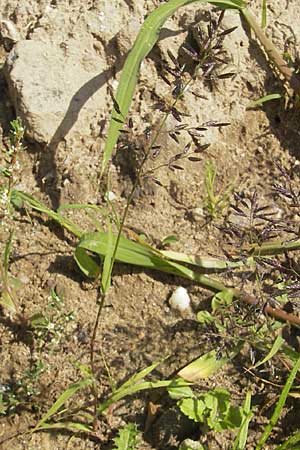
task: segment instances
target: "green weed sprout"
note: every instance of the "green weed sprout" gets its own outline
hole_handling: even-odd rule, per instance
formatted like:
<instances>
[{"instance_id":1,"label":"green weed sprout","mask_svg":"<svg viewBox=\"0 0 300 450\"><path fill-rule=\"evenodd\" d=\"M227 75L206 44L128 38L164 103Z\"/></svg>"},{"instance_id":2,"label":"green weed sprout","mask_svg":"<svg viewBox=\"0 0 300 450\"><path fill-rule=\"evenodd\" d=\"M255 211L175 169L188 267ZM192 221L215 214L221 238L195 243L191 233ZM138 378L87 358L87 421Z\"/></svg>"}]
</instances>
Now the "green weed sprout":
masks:
<instances>
[{"instance_id":1,"label":"green weed sprout","mask_svg":"<svg viewBox=\"0 0 300 450\"><path fill-rule=\"evenodd\" d=\"M9 148L4 150L5 154L5 165L0 169L3 179L3 180L0 184L0 188L1 204L3 211L1 215L6 216L10 211L12 205L11 200L12 192L17 180L17 175L20 170L19 155L22 150L24 150L23 142L25 130L23 126L20 117L10 122L11 129L10 132L10 143Z\"/></svg>"},{"instance_id":2,"label":"green weed sprout","mask_svg":"<svg viewBox=\"0 0 300 450\"><path fill-rule=\"evenodd\" d=\"M217 174L217 169L213 161L211 160L206 162L205 169L205 177L204 182L205 184L206 196L204 200L204 208L209 218L213 220L222 214L228 203L229 197L232 190L232 186L230 186L226 189L224 193L216 193L216 186L215 186Z\"/></svg>"},{"instance_id":3,"label":"green weed sprout","mask_svg":"<svg viewBox=\"0 0 300 450\"><path fill-rule=\"evenodd\" d=\"M136 424L132 423L128 423L118 431L118 435L115 439L114 437L114 442L115 446L114 446L113 450L134 450L137 448L138 440L138 435L139 435Z\"/></svg>"},{"instance_id":4,"label":"green weed sprout","mask_svg":"<svg viewBox=\"0 0 300 450\"><path fill-rule=\"evenodd\" d=\"M33 329L37 345L37 350L41 351L44 347L49 345L50 353L55 350L68 331L68 324L75 319L73 311L66 313L63 311L64 307L64 301L62 296L57 294L52 288L49 301L45 309L45 311L34 314L29 320L30 324Z\"/></svg>"},{"instance_id":5,"label":"green weed sprout","mask_svg":"<svg viewBox=\"0 0 300 450\"><path fill-rule=\"evenodd\" d=\"M2 260L0 260L0 305L1 305L7 308L12 312L16 312L18 308L16 294L16 290L22 286L21 282L16 278L10 275L9 270L9 261L11 250L13 235L11 232L6 243Z\"/></svg>"}]
</instances>

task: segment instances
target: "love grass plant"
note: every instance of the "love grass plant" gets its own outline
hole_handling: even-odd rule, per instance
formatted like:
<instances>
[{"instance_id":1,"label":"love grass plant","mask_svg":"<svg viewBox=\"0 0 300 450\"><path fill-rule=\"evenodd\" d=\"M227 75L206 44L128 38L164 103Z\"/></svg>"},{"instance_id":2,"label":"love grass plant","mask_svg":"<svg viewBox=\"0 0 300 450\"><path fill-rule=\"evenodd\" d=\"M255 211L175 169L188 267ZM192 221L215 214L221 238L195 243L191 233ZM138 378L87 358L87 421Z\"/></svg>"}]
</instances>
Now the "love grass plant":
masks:
<instances>
[{"instance_id":1,"label":"love grass plant","mask_svg":"<svg viewBox=\"0 0 300 450\"><path fill-rule=\"evenodd\" d=\"M57 428L83 432L97 438L96 424L98 419L112 404L129 395L143 390L174 386L174 379L151 382L143 380L159 365L155 363L136 374L120 386L104 401L98 401L101 394L96 377L95 344L99 323L109 291L114 264L120 262L158 270L192 280L217 293L212 302L212 312L198 315L199 324L207 329L215 348L179 371L179 389L186 389L187 384L209 376L239 354L246 345L251 345L251 350L266 354L261 361L254 361L254 365L264 364L279 356L280 368L294 366L283 389L273 415L257 446L257 450L261 449L278 419L296 376L299 365L299 353L276 337L281 321L300 326L300 321L292 304L286 310L274 301L285 293L291 304L291 290L295 293L298 280L296 267L286 271L286 254L300 248L300 240L286 241L285 235L287 230L259 203L256 192L248 198L238 195L231 206L232 213L244 219L243 225L227 221L222 229L233 243L238 239L243 252L230 252L225 259L182 254L155 248L135 236L135 241L124 236L126 222L136 189L145 176L152 176L155 182L155 167L148 171L146 163L154 153L159 153L158 138L169 116L173 116L179 123L170 133L170 137L176 140L179 133L187 132L191 141L164 165L168 170L181 170L180 160L186 158L192 162L198 162L208 145L200 142L196 133L210 126L227 127L228 123L209 122L193 129L183 124L178 104L187 89L197 78L201 68L204 79L210 73L227 34L232 31L220 30L224 11L218 20L211 20L207 36L201 36L199 48L187 48L187 53L193 58L195 69L186 82L180 83L184 69L179 64L175 56L169 53L170 58L167 82L172 90L173 100L171 105L162 108L163 115L159 126L154 130L142 155L124 211L120 217L111 209L108 198L107 231L84 233L77 224L64 217L62 210L53 211L28 194L12 189L12 185L8 186L11 199L50 217L80 240L75 253L77 264L85 275L97 279L99 283L99 307L92 334L90 349L90 366L80 366L82 379L67 388L40 420L33 431ZM178 8L194 2L190 0L170 0L160 6L148 16L125 63L119 83L117 94L112 96L114 106L104 152L101 170L101 181L105 180L109 163L123 125L132 128L127 116L136 84L141 63L157 41L159 32L164 23ZM235 9L245 18L277 70L295 91L299 93L299 82L273 45L266 37L242 0L215 0L210 3L224 10ZM236 284L241 273L248 272L259 285L263 285L262 267L272 269L285 285L279 294L273 293L274 303L266 301L267 295L262 293L261 298L244 292L242 288L227 286L228 276L236 273ZM196 399L202 409L199 414L211 429L220 429L220 417L214 419L214 401L219 402L218 394L225 396L223 426L230 423L229 416L236 407L230 404L227 393L218 391ZM235 450L246 448L247 435L252 413L248 394L239 421L235 422L239 430L232 446ZM277 187L277 194L294 201L299 194L292 188L288 173L284 180L290 185ZM92 400L81 405L70 406L70 402L78 392L92 394ZM203 273L207 269L225 274L222 282ZM133 447L135 430L129 428L120 433L120 437L131 433ZM257 319L264 314L277 319L270 323ZM78 419L82 411L89 407L84 423ZM195 395L189 390L185 404L190 404ZM99 256L102 264L97 263L90 253ZM120 440L116 442L117 448L122 448ZM279 239L269 244L269 238Z\"/></svg>"}]
</instances>

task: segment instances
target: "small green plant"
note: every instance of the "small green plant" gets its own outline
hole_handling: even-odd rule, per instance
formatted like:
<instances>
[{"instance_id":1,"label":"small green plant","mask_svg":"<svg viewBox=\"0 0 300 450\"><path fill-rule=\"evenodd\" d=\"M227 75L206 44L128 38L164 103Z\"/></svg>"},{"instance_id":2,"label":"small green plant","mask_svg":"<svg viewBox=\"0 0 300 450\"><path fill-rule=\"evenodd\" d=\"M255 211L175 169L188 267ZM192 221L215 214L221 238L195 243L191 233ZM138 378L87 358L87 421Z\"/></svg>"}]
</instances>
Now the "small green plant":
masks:
<instances>
[{"instance_id":1,"label":"small green plant","mask_svg":"<svg viewBox=\"0 0 300 450\"><path fill-rule=\"evenodd\" d=\"M13 414L20 408L30 405L36 409L40 409L34 399L34 397L40 396L39 382L40 376L44 369L44 365L41 360L37 360L30 368L23 373L21 377L11 382L0 384L0 415L8 415Z\"/></svg>"},{"instance_id":2,"label":"small green plant","mask_svg":"<svg viewBox=\"0 0 300 450\"><path fill-rule=\"evenodd\" d=\"M230 402L231 395L226 389L215 389L206 393L196 397L186 398L179 401L178 406L183 413L191 419L204 425L206 429L211 429L217 431L222 431L228 429L233 429L238 428L241 426L243 419L243 409L240 407L232 406Z\"/></svg>"},{"instance_id":3,"label":"small green plant","mask_svg":"<svg viewBox=\"0 0 300 450\"><path fill-rule=\"evenodd\" d=\"M32 316L29 321L31 326L34 330L34 334L36 349L39 352L46 347L54 352L58 345L67 335L69 323L74 320L74 314L72 311L65 314L64 310L65 306L63 297L57 294L55 290L51 288L50 298L45 310L43 313L37 313Z\"/></svg>"},{"instance_id":4,"label":"small green plant","mask_svg":"<svg viewBox=\"0 0 300 450\"><path fill-rule=\"evenodd\" d=\"M16 293L17 289L21 287L21 282L17 278L10 275L9 270L9 261L11 250L13 235L11 232L6 243L2 260L0 262L0 305L4 306L14 312L18 309Z\"/></svg>"},{"instance_id":5,"label":"small green plant","mask_svg":"<svg viewBox=\"0 0 300 450\"><path fill-rule=\"evenodd\" d=\"M18 178L18 174L20 171L20 167L19 156L20 152L24 150L23 142L25 130L23 126L20 117L10 122L11 129L10 132L10 140L9 147L4 150L4 158L5 162L4 166L0 168L0 173L2 176L2 181L0 178L0 196L1 200L0 204L2 211L0 211L2 218L11 212L12 205L11 198L12 192Z\"/></svg>"},{"instance_id":6,"label":"small green plant","mask_svg":"<svg viewBox=\"0 0 300 450\"><path fill-rule=\"evenodd\" d=\"M128 424L121 428L118 432L118 437L114 438L114 442L115 446L114 446L113 450L135 450L138 443L138 435L139 435L136 424L132 423L128 423Z\"/></svg>"},{"instance_id":7,"label":"small green plant","mask_svg":"<svg viewBox=\"0 0 300 450\"><path fill-rule=\"evenodd\" d=\"M244 440L247 435L248 425L252 415L250 408L250 402L251 396L249 392L244 407L235 406L231 404L231 395L226 389L216 388L202 394L195 394L191 388L184 380L177 378L168 388L168 392L171 398L177 400L177 405L182 413L194 421L202 424L202 432L205 433L209 430L213 430L217 432L228 430L239 429L234 446L235 449L239 449Z\"/></svg>"},{"instance_id":8,"label":"small green plant","mask_svg":"<svg viewBox=\"0 0 300 450\"><path fill-rule=\"evenodd\" d=\"M230 194L232 190L232 186L227 187L224 193L216 193L216 186L215 186L217 174L217 169L213 161L211 160L206 162L205 169L205 176L204 180L206 193L206 196L204 200L204 208L208 216L212 221L221 215L228 204Z\"/></svg>"}]
</instances>

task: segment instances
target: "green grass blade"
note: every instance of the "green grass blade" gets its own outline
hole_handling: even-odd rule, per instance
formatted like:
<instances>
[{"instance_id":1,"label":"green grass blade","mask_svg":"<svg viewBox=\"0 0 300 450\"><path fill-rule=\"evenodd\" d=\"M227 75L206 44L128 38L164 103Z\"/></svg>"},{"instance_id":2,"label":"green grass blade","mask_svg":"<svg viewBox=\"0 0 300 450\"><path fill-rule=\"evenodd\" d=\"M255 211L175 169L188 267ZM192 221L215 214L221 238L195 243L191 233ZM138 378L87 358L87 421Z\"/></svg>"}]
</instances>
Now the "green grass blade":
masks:
<instances>
[{"instance_id":1,"label":"green grass blade","mask_svg":"<svg viewBox=\"0 0 300 450\"><path fill-rule=\"evenodd\" d=\"M0 293L0 305L2 305L7 308L11 311L15 313L17 309L16 310L16 306L14 300L11 295L10 292L6 291L2 292L4 293Z\"/></svg>"},{"instance_id":2,"label":"green grass blade","mask_svg":"<svg viewBox=\"0 0 300 450\"><path fill-rule=\"evenodd\" d=\"M223 260L218 258L208 257L204 257L196 255L190 255L183 253L177 252L170 250L160 250L161 255L166 258L173 261L187 263L201 268L210 269L221 270L225 270L229 268L235 268L242 267L248 265L254 265L254 259L250 257L245 261L241 261L237 260L235 261Z\"/></svg>"},{"instance_id":3,"label":"green grass blade","mask_svg":"<svg viewBox=\"0 0 300 450\"><path fill-rule=\"evenodd\" d=\"M240 350L243 344L239 342L227 357L218 358L215 349L203 355L191 363L186 366L178 372L178 376L182 378L187 381L194 382L200 379L208 378L217 371L225 364L231 359L235 357Z\"/></svg>"},{"instance_id":4,"label":"green grass blade","mask_svg":"<svg viewBox=\"0 0 300 450\"><path fill-rule=\"evenodd\" d=\"M93 427L88 425L77 422L57 422L59 423L55 423L51 424L45 423L38 428L40 430L62 429L67 430L73 432L79 432L92 433L93 431Z\"/></svg>"},{"instance_id":5,"label":"green grass blade","mask_svg":"<svg viewBox=\"0 0 300 450\"><path fill-rule=\"evenodd\" d=\"M120 388L116 390L112 396L98 406L97 411L98 414L103 414L106 409L112 404L121 399L127 396L144 390L161 388L170 386L173 380L161 380L163 381L149 382L141 382L135 385L126 387L125 389Z\"/></svg>"},{"instance_id":6,"label":"green grass blade","mask_svg":"<svg viewBox=\"0 0 300 450\"><path fill-rule=\"evenodd\" d=\"M104 259L101 277L101 289L103 294L106 294L111 284L112 262L113 255L114 251L114 247L112 244L113 237L112 233L111 224L108 218L107 223L107 251L104 257Z\"/></svg>"},{"instance_id":7,"label":"green grass blade","mask_svg":"<svg viewBox=\"0 0 300 450\"><path fill-rule=\"evenodd\" d=\"M262 9L261 26L263 28L265 28L267 23L267 0L262 0Z\"/></svg>"},{"instance_id":8,"label":"green grass blade","mask_svg":"<svg viewBox=\"0 0 300 450\"><path fill-rule=\"evenodd\" d=\"M226 289L224 285L218 281L194 271L189 268L175 262L169 261L160 256L157 250L153 251L150 246L145 246L125 238L121 236L116 253L116 261L161 271L195 281L207 288L216 291L222 291ZM89 251L99 255L101 257L105 256L107 249L107 234L100 232L98 233L90 233L84 234L75 252L75 259L81 269L86 276L94 277L94 272L97 271L97 266L94 260L85 251ZM112 242L112 246L115 246L116 236L113 236Z\"/></svg>"},{"instance_id":9,"label":"green grass blade","mask_svg":"<svg viewBox=\"0 0 300 450\"><path fill-rule=\"evenodd\" d=\"M280 94L276 93L272 94L270 94L262 97L250 103L247 108L251 108L259 106L266 102L276 99L278 99L282 97Z\"/></svg>"},{"instance_id":10,"label":"green grass blade","mask_svg":"<svg viewBox=\"0 0 300 450\"><path fill-rule=\"evenodd\" d=\"M264 445L272 431L273 428L276 424L279 418L281 412L285 404L288 395L298 371L300 366L300 356L298 359L290 373L288 378L282 391L273 413L271 418L268 424L265 428L263 433L257 445L255 450L260 450L264 448Z\"/></svg>"},{"instance_id":11,"label":"green grass blade","mask_svg":"<svg viewBox=\"0 0 300 450\"><path fill-rule=\"evenodd\" d=\"M14 190L12 193L13 197L18 201L20 201L26 205L37 211L41 213L45 213L49 217L54 220L66 229L76 236L80 238L83 234L82 230L78 226L68 219L63 217L62 215L45 206L43 203L37 200L32 196L22 191Z\"/></svg>"},{"instance_id":12,"label":"green grass blade","mask_svg":"<svg viewBox=\"0 0 300 450\"><path fill-rule=\"evenodd\" d=\"M101 175L103 175L114 148L119 136L122 125L120 121L124 123L126 119L137 82L140 66L143 60L148 54L158 40L160 29L168 18L175 13L177 9L184 6L195 2L206 3L208 0L171 0L157 7L146 19L140 30L133 46L125 62L121 75L115 100L118 112L114 106L111 116L111 120L105 145L101 171ZM245 5L241 0L217 0L208 2L223 8L229 8L240 9Z\"/></svg>"},{"instance_id":13,"label":"green grass blade","mask_svg":"<svg viewBox=\"0 0 300 450\"><path fill-rule=\"evenodd\" d=\"M9 263L9 259L11 251L12 242L13 236L13 232L10 232L9 237L6 243L3 258L3 265L5 273L6 277L8 273Z\"/></svg>"},{"instance_id":14,"label":"green grass blade","mask_svg":"<svg viewBox=\"0 0 300 450\"><path fill-rule=\"evenodd\" d=\"M275 450L296 450L300 448L298 447L294 447L294 445L299 443L300 441L300 431L297 431L288 439L282 444L276 447Z\"/></svg>"},{"instance_id":15,"label":"green grass blade","mask_svg":"<svg viewBox=\"0 0 300 450\"><path fill-rule=\"evenodd\" d=\"M158 365L162 363L161 359L143 369L131 377L119 387L109 399L100 405L98 409L101 414L113 401L117 401L125 396L137 391L147 389L149 382L143 383L142 380L154 370ZM153 386L156 387L161 387L165 385L159 386ZM166 386L169 386L169 380Z\"/></svg>"},{"instance_id":16,"label":"green grass blade","mask_svg":"<svg viewBox=\"0 0 300 450\"><path fill-rule=\"evenodd\" d=\"M148 375L162 363L163 361L159 360L161 361L157 361L149 366L143 369L139 372L135 374L122 384L121 388L123 389L140 381Z\"/></svg>"},{"instance_id":17,"label":"green grass blade","mask_svg":"<svg viewBox=\"0 0 300 450\"><path fill-rule=\"evenodd\" d=\"M34 429L33 431L35 431L39 429L44 426L47 421L55 414L59 411L59 410L70 398L76 394L76 392L89 386L93 383L92 379L88 378L89 379L84 379L79 382L73 384L68 387L59 397L47 412L38 423Z\"/></svg>"},{"instance_id":18,"label":"green grass blade","mask_svg":"<svg viewBox=\"0 0 300 450\"><path fill-rule=\"evenodd\" d=\"M253 414L251 411L251 391L247 391L246 397L243 410L245 415L244 419L237 435L234 442L234 446L233 446L232 450L244 450L247 442L249 424L253 416Z\"/></svg>"},{"instance_id":19,"label":"green grass blade","mask_svg":"<svg viewBox=\"0 0 300 450\"><path fill-rule=\"evenodd\" d=\"M285 342L283 338L279 335L278 335L275 340L270 351L269 352L266 356L265 358L258 362L253 366L250 368L252 369L256 368L264 364L274 356L279 350L284 342Z\"/></svg>"}]
</instances>

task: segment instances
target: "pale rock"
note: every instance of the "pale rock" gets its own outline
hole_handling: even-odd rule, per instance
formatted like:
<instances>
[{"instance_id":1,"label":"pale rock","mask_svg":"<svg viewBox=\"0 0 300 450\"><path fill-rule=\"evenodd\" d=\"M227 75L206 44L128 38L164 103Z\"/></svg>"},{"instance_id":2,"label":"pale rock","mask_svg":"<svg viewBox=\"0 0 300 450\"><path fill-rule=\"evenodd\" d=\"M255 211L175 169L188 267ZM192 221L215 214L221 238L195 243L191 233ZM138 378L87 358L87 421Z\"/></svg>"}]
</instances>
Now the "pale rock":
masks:
<instances>
[{"instance_id":1,"label":"pale rock","mask_svg":"<svg viewBox=\"0 0 300 450\"><path fill-rule=\"evenodd\" d=\"M56 45L33 40L21 40L15 46L8 56L5 65L5 74L9 87L10 93L17 115L21 117L25 126L27 137L39 143L49 143L54 140L58 142L61 138L78 131L83 135L90 135L90 122L95 116L95 112L105 108L105 83L107 74L104 68L104 62L93 53L87 51L83 54L66 55L63 49Z\"/></svg>"}]
</instances>

